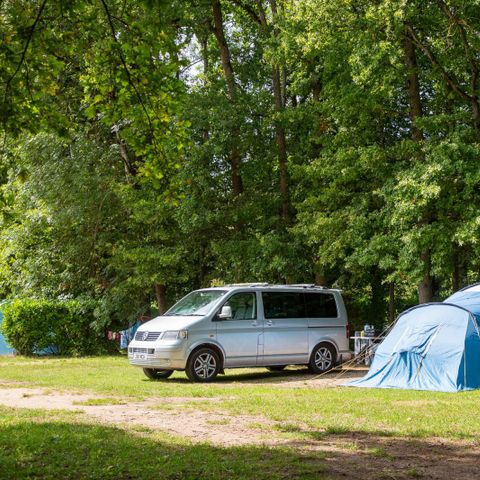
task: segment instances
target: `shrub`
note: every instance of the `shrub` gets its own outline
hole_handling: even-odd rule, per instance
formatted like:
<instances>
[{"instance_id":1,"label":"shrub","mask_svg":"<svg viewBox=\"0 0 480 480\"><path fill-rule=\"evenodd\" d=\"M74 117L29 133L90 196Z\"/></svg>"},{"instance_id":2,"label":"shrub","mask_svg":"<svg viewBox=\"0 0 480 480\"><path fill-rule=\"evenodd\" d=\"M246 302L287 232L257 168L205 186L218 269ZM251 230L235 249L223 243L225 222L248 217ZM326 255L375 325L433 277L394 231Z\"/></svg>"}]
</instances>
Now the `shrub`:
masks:
<instances>
[{"instance_id":1,"label":"shrub","mask_svg":"<svg viewBox=\"0 0 480 480\"><path fill-rule=\"evenodd\" d=\"M53 346L60 355L84 355L102 353L106 345L103 332L96 328L94 313L95 301L71 300L55 300L17 299L4 305L3 310L4 317L3 326L3 332L9 343L18 353L25 355L32 355Z\"/></svg>"}]
</instances>

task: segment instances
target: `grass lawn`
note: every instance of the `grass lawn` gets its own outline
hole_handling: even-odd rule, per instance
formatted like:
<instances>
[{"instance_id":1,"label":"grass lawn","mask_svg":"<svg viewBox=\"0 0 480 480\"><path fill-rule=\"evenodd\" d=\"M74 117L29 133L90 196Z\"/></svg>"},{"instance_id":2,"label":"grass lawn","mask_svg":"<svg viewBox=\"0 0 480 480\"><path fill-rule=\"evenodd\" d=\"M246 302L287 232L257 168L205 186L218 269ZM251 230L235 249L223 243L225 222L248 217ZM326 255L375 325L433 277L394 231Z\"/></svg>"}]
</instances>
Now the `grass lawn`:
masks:
<instances>
[{"instance_id":1,"label":"grass lawn","mask_svg":"<svg viewBox=\"0 0 480 480\"><path fill-rule=\"evenodd\" d=\"M219 402L195 402L195 408L207 409L224 409L234 414L259 415L281 423L280 428L286 432L300 436L317 435L321 432L338 433L355 431L383 435L480 439L480 422L474 421L480 417L480 391L457 393L445 393L347 388L313 388L308 386L291 388L287 382L294 377L307 378L295 372L280 374L266 373L264 369L250 370L229 370L213 384L195 384L188 382L184 374L180 372L176 373L168 380L157 382L148 381L140 369L129 366L125 357L106 357L67 359L0 358L0 381L20 381L32 385L58 389L94 392L103 397L113 397L158 398L158 409L170 407L161 403L163 397L217 397Z\"/></svg>"},{"instance_id":2,"label":"grass lawn","mask_svg":"<svg viewBox=\"0 0 480 480\"><path fill-rule=\"evenodd\" d=\"M205 444L195 445L164 434L128 431L117 428L75 421L75 415L71 413L31 410L18 410L0 407L0 480L53 479L63 480L96 479L140 479L145 480L172 479L273 479L296 478L323 478L322 457L299 453L287 448L263 448L253 446L222 448Z\"/></svg>"},{"instance_id":3,"label":"grass lawn","mask_svg":"<svg viewBox=\"0 0 480 480\"><path fill-rule=\"evenodd\" d=\"M451 394L426 392L343 388L318 388L318 383L308 383L314 377L295 371L273 374L263 370L232 370L212 384L194 384L187 381L184 373L175 373L169 380L150 382L139 369L129 366L125 357L109 357L62 359L0 358L0 397L14 387L42 387L47 397L54 392L64 391L89 394L73 404L74 410L38 410L38 397L27 392L22 396L30 398L35 409L0 407L0 480L46 479L118 479L122 480L179 479L319 479L356 478L385 479L430 478L432 468L434 478L471 479L478 470L478 446L480 439L480 392ZM180 436L172 436L152 428L150 421L141 425L132 422L98 421L82 412L82 406L112 409L116 407L131 409L131 401L148 400L150 414L164 422L173 409L178 421L185 423L185 407L206 418L208 429L230 429L230 420L253 415L259 424L247 424L248 441L239 446L221 446L211 443L196 443ZM259 429L268 437L279 439L270 446L255 444L250 428ZM182 409L176 405L181 398Z\"/></svg>"}]
</instances>

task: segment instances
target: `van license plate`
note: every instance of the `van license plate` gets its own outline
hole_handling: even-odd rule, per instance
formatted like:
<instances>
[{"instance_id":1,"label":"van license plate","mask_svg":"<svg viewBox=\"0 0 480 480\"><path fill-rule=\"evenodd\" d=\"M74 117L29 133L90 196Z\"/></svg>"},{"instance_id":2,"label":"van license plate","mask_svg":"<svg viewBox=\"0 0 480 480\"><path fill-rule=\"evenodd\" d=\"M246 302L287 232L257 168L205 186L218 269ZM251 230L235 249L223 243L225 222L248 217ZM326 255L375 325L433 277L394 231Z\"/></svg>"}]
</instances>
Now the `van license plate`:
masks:
<instances>
[{"instance_id":1,"label":"van license plate","mask_svg":"<svg viewBox=\"0 0 480 480\"><path fill-rule=\"evenodd\" d=\"M133 358L134 359L140 360L144 360L147 359L147 355L143 353L134 353Z\"/></svg>"}]
</instances>

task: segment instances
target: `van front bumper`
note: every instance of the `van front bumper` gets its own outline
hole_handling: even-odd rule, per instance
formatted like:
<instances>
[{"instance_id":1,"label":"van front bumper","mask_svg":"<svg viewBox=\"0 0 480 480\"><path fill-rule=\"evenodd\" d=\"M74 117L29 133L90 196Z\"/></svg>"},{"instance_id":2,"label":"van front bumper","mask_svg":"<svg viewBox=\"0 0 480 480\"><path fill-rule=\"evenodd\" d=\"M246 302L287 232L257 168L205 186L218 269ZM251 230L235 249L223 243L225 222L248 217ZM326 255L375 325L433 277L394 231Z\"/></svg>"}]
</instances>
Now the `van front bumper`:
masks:
<instances>
[{"instance_id":1,"label":"van front bumper","mask_svg":"<svg viewBox=\"0 0 480 480\"><path fill-rule=\"evenodd\" d=\"M145 342L140 342L132 341L128 347L128 358L131 365L147 368L153 368L173 370L185 370L185 347L182 345L166 345L162 346L154 345L145 346Z\"/></svg>"}]
</instances>

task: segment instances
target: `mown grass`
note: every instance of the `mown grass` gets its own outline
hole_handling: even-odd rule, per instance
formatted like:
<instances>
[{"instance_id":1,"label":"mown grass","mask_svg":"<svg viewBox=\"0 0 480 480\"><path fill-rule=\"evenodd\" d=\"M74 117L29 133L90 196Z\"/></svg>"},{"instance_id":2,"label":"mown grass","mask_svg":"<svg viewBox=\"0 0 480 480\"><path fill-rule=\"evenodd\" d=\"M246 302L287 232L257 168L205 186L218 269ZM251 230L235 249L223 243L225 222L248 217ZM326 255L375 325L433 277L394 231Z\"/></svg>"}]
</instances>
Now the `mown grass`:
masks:
<instances>
[{"instance_id":1,"label":"mown grass","mask_svg":"<svg viewBox=\"0 0 480 480\"><path fill-rule=\"evenodd\" d=\"M322 456L300 453L287 448L243 447L220 448L207 444L194 444L162 434L146 431L138 432L76 421L72 421L72 415L35 410L17 410L0 407L0 480L45 479L79 480L88 479L172 479L253 479L324 478Z\"/></svg>"},{"instance_id":2,"label":"mown grass","mask_svg":"<svg viewBox=\"0 0 480 480\"><path fill-rule=\"evenodd\" d=\"M162 409L162 398L168 397L209 398L216 397L219 401L191 402L191 408L207 410L226 410L234 414L246 414L267 418L288 426L284 429L299 436L316 438L323 433L339 434L357 431L373 434L455 438L480 438L480 422L473 421L480 416L480 391L459 393L446 393L348 388L314 388L306 383L304 387L289 388L289 381L296 378L304 378L297 373L273 374L261 370L230 370L214 384L194 384L187 381L183 373L175 373L170 379L159 382L150 382L139 369L129 366L127 360L121 357L109 357L66 359L36 359L18 358L0 358L0 381L17 381L52 388L94 392L110 397L120 397L131 396L137 398L158 399L158 407Z\"/></svg>"}]
</instances>

